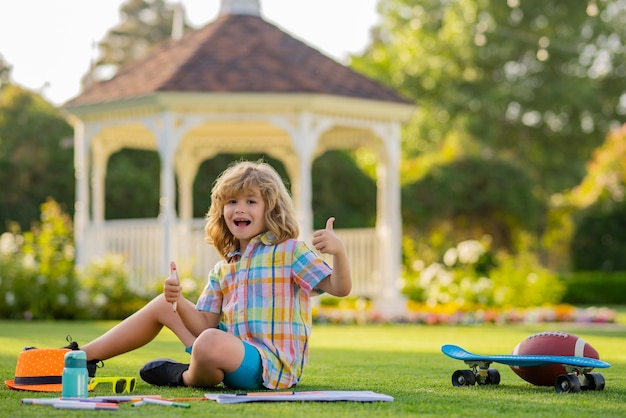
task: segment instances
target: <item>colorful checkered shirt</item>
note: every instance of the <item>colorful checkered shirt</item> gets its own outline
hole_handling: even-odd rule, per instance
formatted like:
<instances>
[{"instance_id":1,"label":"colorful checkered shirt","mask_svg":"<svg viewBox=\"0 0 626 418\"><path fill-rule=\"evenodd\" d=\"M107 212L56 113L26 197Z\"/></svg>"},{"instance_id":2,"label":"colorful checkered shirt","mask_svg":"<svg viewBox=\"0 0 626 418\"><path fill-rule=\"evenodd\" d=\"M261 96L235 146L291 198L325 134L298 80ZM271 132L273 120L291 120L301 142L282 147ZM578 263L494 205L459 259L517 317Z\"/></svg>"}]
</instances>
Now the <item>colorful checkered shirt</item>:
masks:
<instances>
[{"instance_id":1,"label":"colorful checkered shirt","mask_svg":"<svg viewBox=\"0 0 626 418\"><path fill-rule=\"evenodd\" d=\"M228 332L258 348L262 361L264 386L271 389L288 388L298 383L308 359L308 348L312 325L310 297L318 293L314 290L321 280L329 276L332 270L324 261L303 242L291 239L279 244L273 244L273 236L266 232L252 239L245 250L245 254L234 253L231 262L219 261L209 275L208 282L195 307L199 310L220 314Z\"/></svg>"}]
</instances>

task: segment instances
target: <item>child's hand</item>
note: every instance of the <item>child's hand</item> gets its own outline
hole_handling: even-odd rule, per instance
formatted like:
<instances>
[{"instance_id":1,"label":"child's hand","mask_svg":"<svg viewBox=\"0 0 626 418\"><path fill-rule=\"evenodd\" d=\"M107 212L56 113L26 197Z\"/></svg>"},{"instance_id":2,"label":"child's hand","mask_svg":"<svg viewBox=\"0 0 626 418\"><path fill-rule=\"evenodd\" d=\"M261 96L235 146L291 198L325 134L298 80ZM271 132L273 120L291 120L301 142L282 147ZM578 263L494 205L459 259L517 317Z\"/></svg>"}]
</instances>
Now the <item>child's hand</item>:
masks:
<instances>
[{"instance_id":1,"label":"child's hand","mask_svg":"<svg viewBox=\"0 0 626 418\"><path fill-rule=\"evenodd\" d=\"M315 249L321 253L335 255L345 250L341 242L334 232L333 225L336 218L332 217L327 220L325 229L314 232L312 242Z\"/></svg>"},{"instance_id":2,"label":"child's hand","mask_svg":"<svg viewBox=\"0 0 626 418\"><path fill-rule=\"evenodd\" d=\"M180 285L177 272L176 266L174 262L170 262L170 276L165 280L164 285L164 294L166 301L172 303L173 309L176 312L177 305L177 301L181 294L182 287Z\"/></svg>"}]
</instances>

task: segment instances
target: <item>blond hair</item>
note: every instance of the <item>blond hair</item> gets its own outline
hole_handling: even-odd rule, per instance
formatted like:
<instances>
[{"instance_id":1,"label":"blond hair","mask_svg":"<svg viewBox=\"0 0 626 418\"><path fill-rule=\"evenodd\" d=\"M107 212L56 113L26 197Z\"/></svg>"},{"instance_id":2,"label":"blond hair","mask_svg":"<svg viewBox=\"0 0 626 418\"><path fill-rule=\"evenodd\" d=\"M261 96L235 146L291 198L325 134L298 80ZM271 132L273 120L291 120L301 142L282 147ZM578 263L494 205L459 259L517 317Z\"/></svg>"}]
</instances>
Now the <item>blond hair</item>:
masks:
<instances>
[{"instance_id":1,"label":"blond hair","mask_svg":"<svg viewBox=\"0 0 626 418\"><path fill-rule=\"evenodd\" d=\"M212 189L211 198L211 205L206 217L205 231L207 235L206 242L215 246L222 258L227 259L227 254L238 247L238 241L229 230L224 219L223 212L226 200L242 192L257 190L261 195L265 205L265 223L269 231L274 237L274 243L279 243L299 236L299 230L291 198L287 189L278 173L268 164L260 160L256 162L240 161L231 164L216 180Z\"/></svg>"}]
</instances>

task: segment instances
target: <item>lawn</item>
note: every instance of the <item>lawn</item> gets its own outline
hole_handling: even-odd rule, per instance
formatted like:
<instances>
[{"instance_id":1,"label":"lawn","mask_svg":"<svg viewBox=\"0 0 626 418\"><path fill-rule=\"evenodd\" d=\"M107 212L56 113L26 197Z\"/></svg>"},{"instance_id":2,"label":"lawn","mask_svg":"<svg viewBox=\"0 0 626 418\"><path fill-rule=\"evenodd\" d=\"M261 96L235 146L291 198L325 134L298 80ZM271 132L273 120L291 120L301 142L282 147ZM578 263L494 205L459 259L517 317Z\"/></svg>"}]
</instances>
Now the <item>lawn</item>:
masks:
<instances>
[{"instance_id":1,"label":"lawn","mask_svg":"<svg viewBox=\"0 0 626 418\"><path fill-rule=\"evenodd\" d=\"M251 417L370 417L457 416L469 417L522 416L542 417L621 416L626 415L626 325L537 324L533 325L432 326L398 325L359 326L316 325L312 339L310 361L303 380L297 391L322 390L370 390L391 395L395 400L391 403L359 403L345 402L323 403L256 403L233 405L223 405L207 401L193 401L190 410L153 405L134 408L125 403L117 412L55 410L48 406L21 405L21 398L53 396L31 392L13 391L2 385L0 400L0 416L48 416L69 417L93 414L116 414L122 416ZM454 388L450 382L452 372L465 365L442 355L439 348L446 343L461 345L471 351L485 354L508 353L520 341L529 335L543 330L561 330L581 336L598 350L602 359L612 363L612 368L600 370L606 380L606 390L573 394L557 394L552 387L533 386L520 379L507 366L500 366L501 385ZM0 372L4 381L13 377L17 355L24 346L59 347L65 344L65 336L69 334L80 343L85 343L110 328L114 322L20 322L0 321ZM168 357L183 361L189 358L172 334L164 331L157 340L140 350L106 361L104 368L98 370L98 376L138 376L138 369L145 362L158 357ZM139 380L136 394L170 397L199 397L219 389L164 388L152 387ZM98 387L94 395L110 395L105 388Z\"/></svg>"}]
</instances>

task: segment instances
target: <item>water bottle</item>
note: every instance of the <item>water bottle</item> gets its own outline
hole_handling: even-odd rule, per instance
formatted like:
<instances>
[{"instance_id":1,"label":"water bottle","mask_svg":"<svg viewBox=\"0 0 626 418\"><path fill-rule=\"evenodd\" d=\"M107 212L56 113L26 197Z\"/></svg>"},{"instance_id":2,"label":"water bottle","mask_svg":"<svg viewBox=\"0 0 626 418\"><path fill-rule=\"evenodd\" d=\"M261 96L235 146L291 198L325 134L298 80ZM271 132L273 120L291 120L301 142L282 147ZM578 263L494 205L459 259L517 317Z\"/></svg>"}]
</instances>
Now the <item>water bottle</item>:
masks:
<instances>
[{"instance_id":1,"label":"water bottle","mask_svg":"<svg viewBox=\"0 0 626 418\"><path fill-rule=\"evenodd\" d=\"M86 352L78 350L67 351L64 357L64 369L62 373L62 398L88 398L88 388L89 378L87 368Z\"/></svg>"}]
</instances>

